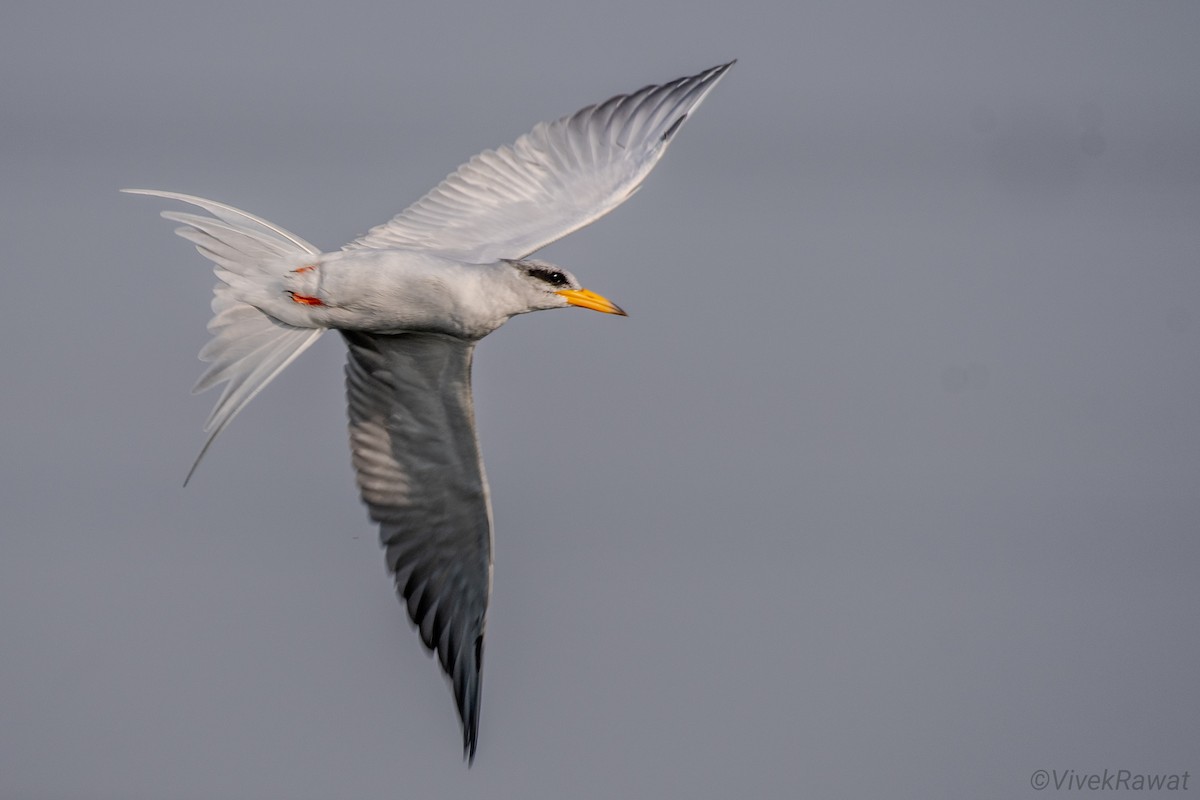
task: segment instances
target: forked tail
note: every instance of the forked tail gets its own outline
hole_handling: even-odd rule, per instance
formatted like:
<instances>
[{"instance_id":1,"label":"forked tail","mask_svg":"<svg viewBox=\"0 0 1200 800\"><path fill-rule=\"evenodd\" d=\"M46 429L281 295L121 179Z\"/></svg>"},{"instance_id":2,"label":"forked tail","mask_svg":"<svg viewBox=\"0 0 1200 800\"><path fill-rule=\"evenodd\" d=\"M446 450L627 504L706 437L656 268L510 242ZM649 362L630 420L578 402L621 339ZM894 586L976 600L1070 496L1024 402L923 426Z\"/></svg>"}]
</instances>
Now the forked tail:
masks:
<instances>
[{"instance_id":1,"label":"forked tail","mask_svg":"<svg viewBox=\"0 0 1200 800\"><path fill-rule=\"evenodd\" d=\"M263 266L300 255L319 255L319 250L298 236L253 215L224 204L184 194L142 189L125 189L127 193L147 195L185 202L207 211L212 217L172 211L161 212L164 218L183 224L175 233L195 244L198 251L216 265L214 271L219 281L214 290L212 309L214 314L207 327L213 337L198 354L209 366L192 390L196 394L225 381L225 387L203 428L209 435L185 479L185 487L216 437L259 392L323 333L325 328L302 328L285 324L238 297L275 274Z\"/></svg>"}]
</instances>

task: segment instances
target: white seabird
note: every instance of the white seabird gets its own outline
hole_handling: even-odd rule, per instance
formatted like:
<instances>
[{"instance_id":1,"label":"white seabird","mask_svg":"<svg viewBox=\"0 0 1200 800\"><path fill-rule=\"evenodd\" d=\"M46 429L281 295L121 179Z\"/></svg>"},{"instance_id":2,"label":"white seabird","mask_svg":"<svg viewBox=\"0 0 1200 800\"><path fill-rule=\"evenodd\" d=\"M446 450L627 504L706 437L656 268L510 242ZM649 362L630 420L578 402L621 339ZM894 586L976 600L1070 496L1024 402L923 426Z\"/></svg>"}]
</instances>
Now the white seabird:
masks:
<instances>
[{"instance_id":1,"label":"white seabird","mask_svg":"<svg viewBox=\"0 0 1200 800\"><path fill-rule=\"evenodd\" d=\"M566 270L528 256L601 217L630 197L664 154L676 133L734 62L692 76L618 96L551 123L540 123L513 144L476 155L408 209L337 251L326 253L284 229L228 205L179 193L137 189L124 191L181 201L201 208L212 216L166 211L161 216L182 224L176 231L216 265L211 338L199 357L210 364L193 391L226 384L204 428L209 434L188 480L215 438L250 400L327 329L339 329L349 349L346 376L352 458L362 496L379 528L389 570L425 645L436 653L451 682L463 730L464 756L472 762L477 746L483 640L492 573L492 521L488 491L475 430L469 369L476 342L517 314L572 305L624 316L616 304L586 289Z\"/></svg>"}]
</instances>

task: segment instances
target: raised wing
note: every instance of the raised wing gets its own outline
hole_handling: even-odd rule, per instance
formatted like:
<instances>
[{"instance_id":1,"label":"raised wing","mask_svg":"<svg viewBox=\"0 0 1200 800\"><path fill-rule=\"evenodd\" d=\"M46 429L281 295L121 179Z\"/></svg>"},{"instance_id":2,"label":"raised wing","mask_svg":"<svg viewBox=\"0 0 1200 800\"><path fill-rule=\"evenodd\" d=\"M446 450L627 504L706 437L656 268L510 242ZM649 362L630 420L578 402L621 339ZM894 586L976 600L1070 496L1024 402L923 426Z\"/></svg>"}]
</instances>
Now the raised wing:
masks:
<instances>
[{"instance_id":1,"label":"raised wing","mask_svg":"<svg viewBox=\"0 0 1200 800\"><path fill-rule=\"evenodd\" d=\"M418 201L385 224L376 227L343 249L423 248L464 262L483 263L524 257L605 215L630 197L661 158L679 128L735 61L695 75L612 98L552 123L540 123L513 144L476 155Z\"/></svg>"},{"instance_id":2,"label":"raised wing","mask_svg":"<svg viewBox=\"0 0 1200 800\"><path fill-rule=\"evenodd\" d=\"M491 583L491 515L488 491L476 438L470 380L473 343L439 334L382 335L342 332L350 350L346 371L352 457L362 496L379 528L388 566L425 645L435 652L451 681L463 729L464 755L473 760L477 742L484 626Z\"/></svg>"}]
</instances>

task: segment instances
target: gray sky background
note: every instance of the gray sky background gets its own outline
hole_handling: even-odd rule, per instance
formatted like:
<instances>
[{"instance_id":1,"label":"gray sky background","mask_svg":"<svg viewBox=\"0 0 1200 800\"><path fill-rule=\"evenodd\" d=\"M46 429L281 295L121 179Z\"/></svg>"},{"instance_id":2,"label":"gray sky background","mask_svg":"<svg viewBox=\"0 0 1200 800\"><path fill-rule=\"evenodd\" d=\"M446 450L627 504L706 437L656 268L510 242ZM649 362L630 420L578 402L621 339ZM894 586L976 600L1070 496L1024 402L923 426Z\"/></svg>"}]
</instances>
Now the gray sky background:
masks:
<instances>
[{"instance_id":1,"label":"gray sky background","mask_svg":"<svg viewBox=\"0 0 1200 800\"><path fill-rule=\"evenodd\" d=\"M1033 770L1184 772L1199 782L1200 350L1200 3L608 3L201 3L7 3L0 15L0 336L0 795L6 798L653 797L1028 797ZM496 510L496 580L488 634L479 759L465 768L451 694L399 607L348 467L339 339L328 336L255 401L216 445L189 488L180 487L215 395L192 397L212 281L208 265L156 215L163 203L116 194L125 185L184 191L235 204L332 249L403 208L468 156L608 96L736 58L741 60L685 129L640 194L605 220L543 252L631 311L628 320L567 311L519 318L481 344L476 362L477 407Z\"/></svg>"}]
</instances>

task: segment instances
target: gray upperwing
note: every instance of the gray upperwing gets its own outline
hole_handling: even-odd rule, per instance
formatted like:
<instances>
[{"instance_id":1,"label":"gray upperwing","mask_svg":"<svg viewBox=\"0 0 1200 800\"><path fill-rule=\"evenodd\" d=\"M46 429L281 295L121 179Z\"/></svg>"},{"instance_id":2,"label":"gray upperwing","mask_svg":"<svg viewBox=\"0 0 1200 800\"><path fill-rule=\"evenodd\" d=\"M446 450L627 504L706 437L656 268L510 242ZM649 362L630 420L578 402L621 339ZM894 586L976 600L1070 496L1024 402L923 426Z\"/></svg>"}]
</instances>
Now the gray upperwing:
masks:
<instances>
[{"instance_id":1,"label":"gray upperwing","mask_svg":"<svg viewBox=\"0 0 1200 800\"><path fill-rule=\"evenodd\" d=\"M404 211L348 245L344 249L420 248L472 264L522 258L604 216L629 198L663 156L678 129L731 67L732 61L692 76L618 96L550 123L542 123L510 145L479 153Z\"/></svg>"},{"instance_id":2,"label":"gray upperwing","mask_svg":"<svg viewBox=\"0 0 1200 800\"><path fill-rule=\"evenodd\" d=\"M462 724L465 756L473 760L477 742L483 637L491 580L491 513L487 487L475 431L470 375L474 343L441 334L384 335L342 331L349 348L346 376L352 458L361 493L373 520L378 522L389 569L426 646L435 652L451 681Z\"/></svg>"}]
</instances>

